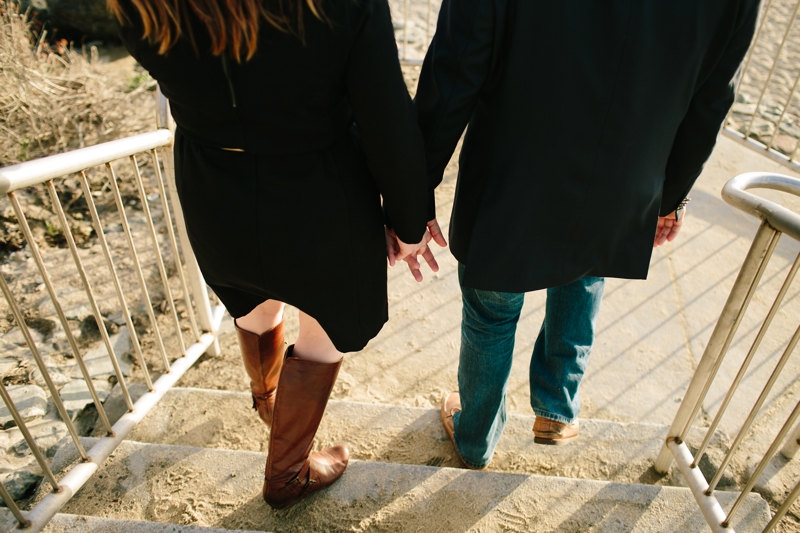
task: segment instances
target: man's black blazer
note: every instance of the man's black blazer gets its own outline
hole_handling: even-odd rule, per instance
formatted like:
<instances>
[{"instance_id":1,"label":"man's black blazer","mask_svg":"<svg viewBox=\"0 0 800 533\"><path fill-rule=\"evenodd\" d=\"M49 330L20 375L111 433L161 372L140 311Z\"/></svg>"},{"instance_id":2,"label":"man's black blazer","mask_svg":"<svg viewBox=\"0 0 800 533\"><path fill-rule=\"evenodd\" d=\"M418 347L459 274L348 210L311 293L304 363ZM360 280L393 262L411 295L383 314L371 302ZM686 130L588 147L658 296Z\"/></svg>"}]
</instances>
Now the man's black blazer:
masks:
<instances>
[{"instance_id":1,"label":"man's black blazer","mask_svg":"<svg viewBox=\"0 0 800 533\"><path fill-rule=\"evenodd\" d=\"M759 12L759 0L444 0L435 36L424 63L415 102L426 145L431 189L437 185L465 127L469 123L461 153L458 181L450 229L451 251L466 267L464 284L473 288L507 292L523 292L565 284L586 275L642 279L647 276L658 214L670 214L688 193L711 152L733 97L735 75L752 39Z\"/></svg>"}]
</instances>

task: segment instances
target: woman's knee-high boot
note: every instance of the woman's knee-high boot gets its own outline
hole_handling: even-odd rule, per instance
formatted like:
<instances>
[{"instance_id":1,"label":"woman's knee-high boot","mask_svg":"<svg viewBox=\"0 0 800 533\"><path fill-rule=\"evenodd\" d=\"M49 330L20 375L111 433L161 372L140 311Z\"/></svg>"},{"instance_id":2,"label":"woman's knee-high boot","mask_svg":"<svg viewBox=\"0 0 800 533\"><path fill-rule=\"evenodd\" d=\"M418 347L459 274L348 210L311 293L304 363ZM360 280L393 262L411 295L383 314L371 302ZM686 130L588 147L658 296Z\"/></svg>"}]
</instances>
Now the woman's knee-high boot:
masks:
<instances>
[{"instance_id":1,"label":"woman's knee-high boot","mask_svg":"<svg viewBox=\"0 0 800 533\"><path fill-rule=\"evenodd\" d=\"M236 331L246 370L250 380L251 391L253 399L253 408L258 411L259 417L270 427L272 423L273 411L276 390L285 351L283 321L273 328L259 335L250 332L235 326Z\"/></svg>"},{"instance_id":2,"label":"woman's knee-high boot","mask_svg":"<svg viewBox=\"0 0 800 533\"><path fill-rule=\"evenodd\" d=\"M265 473L265 481L262 493L267 504L276 509L287 508L310 494L330 486L342 475L349 461L349 452L345 446L335 446L310 455L312 444L338 373L341 363L322 363L292 357L292 345L286 351L277 391Z\"/></svg>"}]
</instances>

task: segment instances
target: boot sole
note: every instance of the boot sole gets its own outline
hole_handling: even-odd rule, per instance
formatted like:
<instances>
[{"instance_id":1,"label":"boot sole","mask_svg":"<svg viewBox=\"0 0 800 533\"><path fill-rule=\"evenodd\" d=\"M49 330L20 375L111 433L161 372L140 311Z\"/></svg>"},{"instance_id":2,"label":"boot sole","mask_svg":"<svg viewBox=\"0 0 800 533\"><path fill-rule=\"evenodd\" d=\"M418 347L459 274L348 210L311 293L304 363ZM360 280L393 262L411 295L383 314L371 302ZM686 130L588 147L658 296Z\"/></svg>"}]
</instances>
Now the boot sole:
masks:
<instances>
[{"instance_id":1,"label":"boot sole","mask_svg":"<svg viewBox=\"0 0 800 533\"><path fill-rule=\"evenodd\" d=\"M559 446L566 445L570 443L577 438L577 434L575 436L563 438L559 438L555 439L551 438L535 436L534 441L535 444L546 445L552 445Z\"/></svg>"}]
</instances>

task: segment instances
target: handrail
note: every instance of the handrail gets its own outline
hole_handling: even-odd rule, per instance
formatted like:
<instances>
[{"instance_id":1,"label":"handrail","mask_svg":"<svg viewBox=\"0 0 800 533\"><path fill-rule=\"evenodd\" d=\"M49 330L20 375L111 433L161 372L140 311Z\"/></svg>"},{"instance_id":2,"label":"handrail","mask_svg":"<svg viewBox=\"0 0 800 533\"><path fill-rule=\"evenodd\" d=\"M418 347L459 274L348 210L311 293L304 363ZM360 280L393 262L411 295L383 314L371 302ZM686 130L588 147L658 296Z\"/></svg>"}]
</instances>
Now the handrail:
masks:
<instances>
[{"instance_id":1,"label":"handrail","mask_svg":"<svg viewBox=\"0 0 800 533\"><path fill-rule=\"evenodd\" d=\"M55 478L11 400L0 382L0 396L17 421L18 426L54 490L28 512L21 511L5 489L0 490L0 495L20 523L15 531L31 533L41 531L47 523L98 469L102 463L194 362L204 353L219 354L217 334L225 309L220 305L212 305L186 233L175 184L172 145L174 137L171 129L161 128L154 131L18 164L0 169L0 194L5 194L11 203L37 269L43 280L60 322L107 434L85 451L72 421L68 416L25 322L15 297L0 273L0 287L27 342L74 443L84 461L74 466L60 479ZM83 352L76 343L40 250L15 191L45 183L91 307L129 411L111 426L85 365ZM79 253L53 180L73 174L78 175L99 245L102 249L131 338L132 347L143 371L149 390L134 403L131 398L108 336L92 284ZM105 166L132 261L128 264L139 284L151 326L162 356L163 374L155 383L151 382L135 330L129 305L117 278L117 270L86 175L86 169ZM165 297L169 304L173 325L183 355L170 363L164 350L137 247L144 249L149 245L158 267ZM148 238L136 243L129 225L112 162L126 158L132 166ZM152 159L162 210L162 219L167 226L164 238L170 245L162 247L150 210L150 198L144 186L137 155L147 151ZM177 269L194 343L186 348L162 257L162 250L171 252ZM169 127L168 105L163 95L158 94L159 124Z\"/></svg>"},{"instance_id":2,"label":"handrail","mask_svg":"<svg viewBox=\"0 0 800 533\"><path fill-rule=\"evenodd\" d=\"M800 179L780 174L760 172L750 172L735 177L727 182L722 191L722 197L729 204L747 213L767 221L773 228L800 241L800 215L778 204L748 192L749 189L771 189L791 194L800 197Z\"/></svg>"},{"instance_id":3,"label":"handrail","mask_svg":"<svg viewBox=\"0 0 800 533\"><path fill-rule=\"evenodd\" d=\"M173 133L166 129L159 129L153 131L96 145L0 168L0 194L4 194L66 175L79 172L90 167L102 165L108 162L157 148L170 145L173 139Z\"/></svg>"},{"instance_id":4,"label":"handrail","mask_svg":"<svg viewBox=\"0 0 800 533\"><path fill-rule=\"evenodd\" d=\"M173 362L170 372L163 375L154 383L153 390L140 397L134 405L134 409L121 417L113 426L113 434L102 438L88 451L89 461L77 463L60 481L58 491L47 494L25 517L30 523L23 528L18 527L12 532L21 533L29 533L42 530L57 512L69 501L136 426L196 361L215 340L215 334L206 333L201 337L201 341L188 348L186 355ZM223 317L224 307L219 306L214 309L215 324L218 328Z\"/></svg>"},{"instance_id":5,"label":"handrail","mask_svg":"<svg viewBox=\"0 0 800 533\"><path fill-rule=\"evenodd\" d=\"M796 405L745 484L735 503L727 512L723 512L714 495L714 491L738 450L754 425L768 396L800 340L800 328L796 329L750 410L711 481L707 482L698 468L699 461L747 371L780 306L800 267L800 254L796 259L772 304L744 360L737 364L738 370L698 450L692 455L684 440L720 368L753 296L758 289L762 276L782 233L800 242L800 214L747 191L755 189L777 190L800 198L800 179L775 173L751 172L734 177L725 184L721 194L727 203L761 220L761 224L695 371L654 465L657 472L665 473L674 458L681 470L712 531L732 531L732 520L800 416L800 402ZM781 506L776 516L762 532L769 533L800 494L799 484ZM790 456L797 450L790 444L785 444L786 455ZM795 427L793 439L797 441L800 431Z\"/></svg>"}]
</instances>

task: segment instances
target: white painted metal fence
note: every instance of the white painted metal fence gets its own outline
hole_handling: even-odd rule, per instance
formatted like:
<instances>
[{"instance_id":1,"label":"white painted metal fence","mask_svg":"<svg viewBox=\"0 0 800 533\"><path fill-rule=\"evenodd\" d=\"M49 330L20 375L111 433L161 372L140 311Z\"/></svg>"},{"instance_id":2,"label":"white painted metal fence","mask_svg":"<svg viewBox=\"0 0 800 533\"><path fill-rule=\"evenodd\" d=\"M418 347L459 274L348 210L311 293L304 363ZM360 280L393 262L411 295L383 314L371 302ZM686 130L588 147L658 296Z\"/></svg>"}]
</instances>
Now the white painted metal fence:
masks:
<instances>
[{"instance_id":1,"label":"white painted metal fence","mask_svg":"<svg viewBox=\"0 0 800 533\"><path fill-rule=\"evenodd\" d=\"M800 0L764 0L762 13L753 44L743 64L742 75L736 99L723 132L724 135L751 148L797 172L800 168L800 97L798 93L800 81Z\"/></svg>"},{"instance_id":2,"label":"white painted metal fence","mask_svg":"<svg viewBox=\"0 0 800 533\"><path fill-rule=\"evenodd\" d=\"M441 0L389 0L395 27L395 32L401 63L408 66L417 66L421 65L435 31Z\"/></svg>"},{"instance_id":3,"label":"white painted metal fence","mask_svg":"<svg viewBox=\"0 0 800 533\"><path fill-rule=\"evenodd\" d=\"M800 197L800 179L777 174L749 173L738 176L727 183L722 192L723 198L732 205L762 220L761 224L669 431L665 445L655 463L655 470L665 474L674 458L691 489L712 532L732 532L730 522L782 444L784 456L791 457L797 452L800 428L791 431L800 415L800 402L791 412L731 509L724 511L714 496L714 491L755 422L763 405L800 339L800 325L795 331L773 371L757 398L752 403L752 408L712 479L708 482L697 466L756 354L800 267L800 254L795 260L713 420L696 452L692 454L685 440L734 338L781 235L800 241L800 215L764 198L748 193L748 189L773 189ZM800 494L800 479L763 532L772 531Z\"/></svg>"},{"instance_id":4,"label":"white painted metal fence","mask_svg":"<svg viewBox=\"0 0 800 533\"><path fill-rule=\"evenodd\" d=\"M20 531L40 531L58 510L76 493L135 426L203 353L218 354L219 346L215 336L225 308L212 304L188 241L174 183L172 146L173 133L165 127L156 131L11 166L0 169L0 193L7 195L34 261L55 309L75 360L88 387L106 435L87 450L83 445L25 321L19 305L21 294L13 294L1 273L0 288L34 358L59 413L83 461L74 466L60 480L56 478L1 381L0 394L53 490L28 512L22 513L1 483L0 495L18 520ZM112 426L93 384L81 350L60 303L56 287L18 197L20 190L42 184L46 187L82 285L129 411ZM112 281L116 298L131 337L132 347L148 391L134 403L107 331L93 286L100 279ZM107 267L103 273L87 271L54 182L70 175L77 175ZM95 167L104 167L128 247L128 267L117 266L104 231L106 227L95 204L86 172ZM128 298L132 287L123 287L120 278L125 269L146 311L160 357L161 376L153 382L138 339ZM134 180L146 224L147 243L134 239L118 184L117 169L127 162ZM163 291L172 336L181 352L169 354L163 343L167 333L158 322L150 296L154 290ZM185 342L162 251L167 250L175 264L190 340ZM143 153L149 154L156 190L145 190L140 161ZM157 281L149 282L141 258L146 248L149 261L154 261L158 271ZM149 204L159 198L164 227L154 225ZM162 97L160 108L161 125L167 125L166 102ZM159 239L159 227L166 234Z\"/></svg>"}]
</instances>

